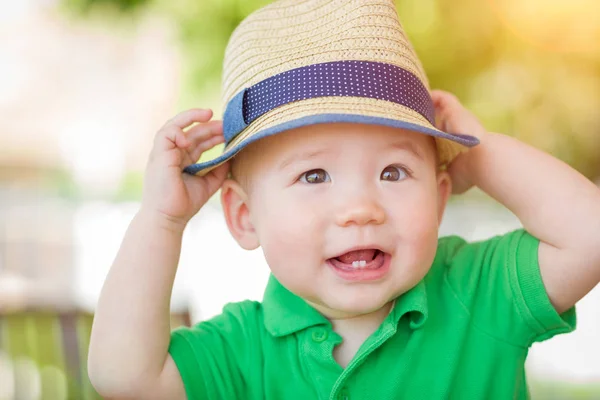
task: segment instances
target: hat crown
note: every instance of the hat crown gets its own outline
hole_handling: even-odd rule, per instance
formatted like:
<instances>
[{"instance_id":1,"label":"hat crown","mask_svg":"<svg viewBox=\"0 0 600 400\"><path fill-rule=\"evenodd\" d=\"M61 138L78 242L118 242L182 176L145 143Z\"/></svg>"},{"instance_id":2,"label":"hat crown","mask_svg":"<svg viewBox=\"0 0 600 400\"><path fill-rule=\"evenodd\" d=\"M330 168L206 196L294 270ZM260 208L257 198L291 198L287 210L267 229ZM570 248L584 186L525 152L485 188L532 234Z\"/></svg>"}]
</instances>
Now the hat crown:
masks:
<instances>
[{"instance_id":1,"label":"hat crown","mask_svg":"<svg viewBox=\"0 0 600 400\"><path fill-rule=\"evenodd\" d=\"M393 0L279 0L256 11L241 22L231 35L224 56L222 88L223 109L238 92L280 73L309 65L335 61L357 60L379 62L394 65L409 71L429 89L428 81L421 63L399 20Z\"/></svg>"}]
</instances>

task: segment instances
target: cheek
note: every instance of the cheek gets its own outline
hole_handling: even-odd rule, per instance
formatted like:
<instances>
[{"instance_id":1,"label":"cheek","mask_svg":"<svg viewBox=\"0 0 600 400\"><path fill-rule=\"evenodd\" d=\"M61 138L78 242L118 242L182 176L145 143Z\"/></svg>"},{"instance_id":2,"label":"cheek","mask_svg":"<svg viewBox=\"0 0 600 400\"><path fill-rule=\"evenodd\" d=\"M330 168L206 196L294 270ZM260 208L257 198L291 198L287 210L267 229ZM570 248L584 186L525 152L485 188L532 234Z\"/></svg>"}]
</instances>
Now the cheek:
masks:
<instances>
[{"instance_id":1,"label":"cheek","mask_svg":"<svg viewBox=\"0 0 600 400\"><path fill-rule=\"evenodd\" d=\"M437 227L438 199L437 189L433 182L427 182L422 184L420 183L401 191L393 193L392 197L388 199L388 208L390 213L404 225L416 230L429 229L432 225Z\"/></svg>"},{"instance_id":2,"label":"cheek","mask_svg":"<svg viewBox=\"0 0 600 400\"><path fill-rule=\"evenodd\" d=\"M290 192L289 196L286 192L269 196L269 201L261 201L259 207L252 210L253 214L252 218L262 248L266 258L270 265L278 265L284 262L288 264L302 261L315 254L319 255L317 245L323 241L318 239L318 234L324 230L320 226L324 222L317 204L312 204L306 196L300 196Z\"/></svg>"},{"instance_id":3,"label":"cheek","mask_svg":"<svg viewBox=\"0 0 600 400\"><path fill-rule=\"evenodd\" d=\"M423 263L427 264L434 260L431 254L435 254L437 246L438 234L438 220L437 191L433 188L429 187L424 190L415 192L413 196L405 196L396 209L394 216L396 228L400 233L401 237L400 243L405 245L404 254L414 261L414 263Z\"/></svg>"}]
</instances>

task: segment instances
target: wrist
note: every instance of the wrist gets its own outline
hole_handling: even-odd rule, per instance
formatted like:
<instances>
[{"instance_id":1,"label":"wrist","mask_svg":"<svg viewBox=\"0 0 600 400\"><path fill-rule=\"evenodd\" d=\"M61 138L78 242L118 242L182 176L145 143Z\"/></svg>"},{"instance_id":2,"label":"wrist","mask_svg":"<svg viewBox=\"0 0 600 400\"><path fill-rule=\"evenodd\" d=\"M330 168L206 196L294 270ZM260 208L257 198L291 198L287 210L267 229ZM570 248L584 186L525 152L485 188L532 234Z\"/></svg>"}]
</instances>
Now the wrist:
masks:
<instances>
[{"instance_id":1,"label":"wrist","mask_svg":"<svg viewBox=\"0 0 600 400\"><path fill-rule=\"evenodd\" d=\"M157 228L181 235L186 228L188 220L172 217L158 210L149 209L142 206L134 218L141 220L144 223Z\"/></svg>"},{"instance_id":2,"label":"wrist","mask_svg":"<svg viewBox=\"0 0 600 400\"><path fill-rule=\"evenodd\" d=\"M477 136L480 142L478 145L472 148L465 154L467 159L465 164L465 171L466 177L472 185L479 186L479 181L482 174L485 174L485 169L484 165L485 159L485 155L490 144L490 139L493 134L489 132L480 132Z\"/></svg>"}]
</instances>

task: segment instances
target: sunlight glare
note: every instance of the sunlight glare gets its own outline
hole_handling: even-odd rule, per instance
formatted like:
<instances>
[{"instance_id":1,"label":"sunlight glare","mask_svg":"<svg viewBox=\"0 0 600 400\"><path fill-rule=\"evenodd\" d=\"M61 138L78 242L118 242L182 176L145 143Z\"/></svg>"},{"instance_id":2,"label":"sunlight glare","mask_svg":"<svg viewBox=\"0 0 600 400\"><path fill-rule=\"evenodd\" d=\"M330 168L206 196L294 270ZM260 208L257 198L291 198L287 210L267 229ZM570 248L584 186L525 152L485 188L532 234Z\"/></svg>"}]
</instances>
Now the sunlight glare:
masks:
<instances>
[{"instance_id":1,"label":"sunlight glare","mask_svg":"<svg viewBox=\"0 0 600 400\"><path fill-rule=\"evenodd\" d=\"M500 19L510 30L524 41L549 51L562 52L569 52L600 53L600 1L594 0L490 0L490 3Z\"/></svg>"}]
</instances>

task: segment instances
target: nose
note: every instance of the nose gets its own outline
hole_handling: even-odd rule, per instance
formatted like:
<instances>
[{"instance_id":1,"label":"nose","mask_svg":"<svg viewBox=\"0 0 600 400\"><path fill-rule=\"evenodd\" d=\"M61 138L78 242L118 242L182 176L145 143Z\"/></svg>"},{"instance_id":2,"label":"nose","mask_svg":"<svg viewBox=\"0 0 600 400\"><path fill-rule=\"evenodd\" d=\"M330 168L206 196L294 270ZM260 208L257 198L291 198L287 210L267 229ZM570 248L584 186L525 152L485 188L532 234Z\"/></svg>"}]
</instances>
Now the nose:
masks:
<instances>
[{"instance_id":1,"label":"nose","mask_svg":"<svg viewBox=\"0 0 600 400\"><path fill-rule=\"evenodd\" d=\"M353 225L382 224L385 220L385 211L375 199L367 196L363 196L359 197L353 197L352 200L344 202L344 203L338 211L336 215L336 221L338 225L343 227Z\"/></svg>"}]
</instances>

